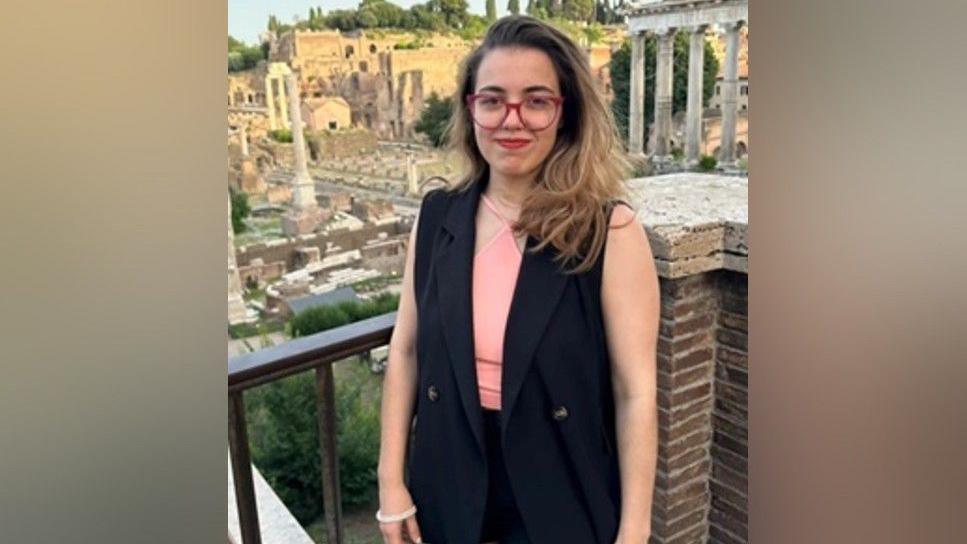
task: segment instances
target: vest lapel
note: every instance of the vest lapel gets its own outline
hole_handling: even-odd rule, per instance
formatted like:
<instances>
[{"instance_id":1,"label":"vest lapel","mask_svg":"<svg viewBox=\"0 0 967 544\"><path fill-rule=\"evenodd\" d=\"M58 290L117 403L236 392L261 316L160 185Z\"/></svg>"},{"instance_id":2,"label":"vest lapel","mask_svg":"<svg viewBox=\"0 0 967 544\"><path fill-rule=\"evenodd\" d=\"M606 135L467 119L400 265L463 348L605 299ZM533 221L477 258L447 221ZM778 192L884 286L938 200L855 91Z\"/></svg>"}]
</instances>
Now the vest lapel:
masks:
<instances>
[{"instance_id":1,"label":"vest lapel","mask_svg":"<svg viewBox=\"0 0 967 544\"><path fill-rule=\"evenodd\" d=\"M473 254L476 235L475 222L480 196L487 182L486 178L454 196L442 226L449 234L441 244L434 261L436 283L443 333L464 409L481 453L485 452L483 425L474 354L472 295ZM546 326L563 292L567 277L557 271L557 265L552 260L554 250L548 246L536 254L529 251L538 241L528 236L509 312L504 341L501 388L502 406L502 429L506 429L510 415Z\"/></svg>"}]
</instances>

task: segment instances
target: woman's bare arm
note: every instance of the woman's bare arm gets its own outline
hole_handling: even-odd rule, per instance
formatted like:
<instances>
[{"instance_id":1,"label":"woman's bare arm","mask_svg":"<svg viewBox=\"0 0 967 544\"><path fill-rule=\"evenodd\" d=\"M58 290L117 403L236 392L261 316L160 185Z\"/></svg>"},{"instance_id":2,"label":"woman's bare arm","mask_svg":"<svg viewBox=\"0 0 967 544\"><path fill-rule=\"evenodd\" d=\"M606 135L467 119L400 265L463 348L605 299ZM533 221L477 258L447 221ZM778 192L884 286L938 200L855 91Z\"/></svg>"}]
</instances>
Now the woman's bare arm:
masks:
<instances>
[{"instance_id":1,"label":"woman's bare arm","mask_svg":"<svg viewBox=\"0 0 967 544\"><path fill-rule=\"evenodd\" d=\"M645 544L650 533L652 500L657 458L656 350L660 300L657 274L647 236L631 210L619 205L614 211L604 259L602 286L602 308L612 369L612 385L615 393L616 429L621 479L622 498L618 542L622 544Z\"/></svg>"},{"instance_id":2,"label":"woman's bare arm","mask_svg":"<svg viewBox=\"0 0 967 544\"><path fill-rule=\"evenodd\" d=\"M405 261L401 293L395 326L389 345L388 361L383 382L381 413L381 441L378 471L378 476L381 486L403 485L406 450L411 427L417 384L416 332L417 317L413 278L418 220L418 216L410 233Z\"/></svg>"}]
</instances>

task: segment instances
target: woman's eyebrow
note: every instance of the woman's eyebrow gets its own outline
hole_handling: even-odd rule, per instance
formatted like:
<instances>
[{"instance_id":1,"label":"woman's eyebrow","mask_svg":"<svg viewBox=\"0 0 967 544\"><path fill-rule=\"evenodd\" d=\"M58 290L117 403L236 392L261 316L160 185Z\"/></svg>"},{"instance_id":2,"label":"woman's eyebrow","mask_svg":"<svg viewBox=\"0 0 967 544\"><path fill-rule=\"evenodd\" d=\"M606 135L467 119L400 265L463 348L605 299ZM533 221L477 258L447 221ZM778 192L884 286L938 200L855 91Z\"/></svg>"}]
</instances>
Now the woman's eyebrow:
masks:
<instances>
[{"instance_id":1,"label":"woman's eyebrow","mask_svg":"<svg viewBox=\"0 0 967 544\"><path fill-rule=\"evenodd\" d=\"M525 88L524 91L526 93L538 91L544 91L554 93L552 89L546 86L542 85L533 85ZM499 86L493 85L488 85L479 89L478 92L490 91L495 92L502 93L506 93L505 89Z\"/></svg>"}]
</instances>

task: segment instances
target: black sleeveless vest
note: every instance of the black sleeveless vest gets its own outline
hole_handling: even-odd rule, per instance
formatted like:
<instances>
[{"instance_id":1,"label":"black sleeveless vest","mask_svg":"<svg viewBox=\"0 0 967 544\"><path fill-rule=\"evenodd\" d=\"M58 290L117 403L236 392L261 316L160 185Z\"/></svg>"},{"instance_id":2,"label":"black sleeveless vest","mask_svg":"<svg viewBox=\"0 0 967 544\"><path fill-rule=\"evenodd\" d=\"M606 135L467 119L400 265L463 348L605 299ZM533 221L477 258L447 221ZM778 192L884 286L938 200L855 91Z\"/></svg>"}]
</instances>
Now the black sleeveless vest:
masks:
<instances>
[{"instance_id":1,"label":"black sleeveless vest","mask_svg":"<svg viewBox=\"0 0 967 544\"><path fill-rule=\"evenodd\" d=\"M524 252L508 316L503 350L501 436L506 466L528 535L534 544L588 543L613 544L617 533L620 510L620 482L614 436L614 406L600 302L602 258L587 273L565 276L552 259L555 250L549 246L537 253ZM472 262L475 243L475 216L485 179L458 193L437 189L426 194L421 205L415 251L414 282L418 316L417 335L418 379L414 435L407 462L407 485L416 505L423 541L432 544L479 544L488 486L488 470L474 357L472 318ZM537 242L528 236L527 249Z\"/></svg>"}]
</instances>

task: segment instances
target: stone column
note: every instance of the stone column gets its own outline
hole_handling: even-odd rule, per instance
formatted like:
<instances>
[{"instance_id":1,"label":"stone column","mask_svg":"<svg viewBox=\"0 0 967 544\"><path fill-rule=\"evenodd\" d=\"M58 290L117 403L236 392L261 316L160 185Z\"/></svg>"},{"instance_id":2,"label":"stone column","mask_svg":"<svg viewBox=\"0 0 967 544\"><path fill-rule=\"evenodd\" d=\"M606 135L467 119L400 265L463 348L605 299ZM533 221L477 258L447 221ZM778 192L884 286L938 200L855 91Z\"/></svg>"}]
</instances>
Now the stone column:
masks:
<instances>
[{"instance_id":1,"label":"stone column","mask_svg":"<svg viewBox=\"0 0 967 544\"><path fill-rule=\"evenodd\" d=\"M686 121L686 164L693 165L698 164L702 137L701 123L702 117L704 54L704 40L706 25L698 25L690 30L689 70L688 79L688 91Z\"/></svg>"},{"instance_id":2,"label":"stone column","mask_svg":"<svg viewBox=\"0 0 967 544\"><path fill-rule=\"evenodd\" d=\"M267 76L265 80L266 96L266 101L268 110L270 130L277 130L278 128L275 112L275 99L272 87L273 83L273 79L271 76Z\"/></svg>"},{"instance_id":3,"label":"stone column","mask_svg":"<svg viewBox=\"0 0 967 544\"><path fill-rule=\"evenodd\" d=\"M247 139L247 133L245 123L241 123L239 130L240 142L242 158L249 157L249 149Z\"/></svg>"},{"instance_id":4,"label":"stone column","mask_svg":"<svg viewBox=\"0 0 967 544\"><path fill-rule=\"evenodd\" d=\"M411 195L419 195L418 178L418 173L414 153L411 151L407 151L405 164L406 166L406 176L408 191Z\"/></svg>"},{"instance_id":5,"label":"stone column","mask_svg":"<svg viewBox=\"0 0 967 544\"><path fill-rule=\"evenodd\" d=\"M229 195L228 202L228 276L227 315L229 324L235 324L249 321L248 312L243 299L242 292L242 286L239 274L237 268L234 243L234 234L231 219L231 199Z\"/></svg>"},{"instance_id":6,"label":"stone column","mask_svg":"<svg viewBox=\"0 0 967 544\"><path fill-rule=\"evenodd\" d=\"M290 125L292 134L294 163L293 165L294 175L291 182L292 209L283 216L282 221L283 232L288 236L292 237L313 232L322 220L322 212L316 201L314 183L309 174L307 167L306 151L304 138L297 78L295 74L290 73L285 75L285 82L288 87L287 93L289 101Z\"/></svg>"},{"instance_id":7,"label":"stone column","mask_svg":"<svg viewBox=\"0 0 967 544\"><path fill-rule=\"evenodd\" d=\"M726 24L726 43L724 77L721 84L722 92L722 119L720 153L718 158L720 166L729 167L734 166L735 162L737 103L737 85L739 38L739 31L743 23L739 22Z\"/></svg>"},{"instance_id":8,"label":"stone column","mask_svg":"<svg viewBox=\"0 0 967 544\"><path fill-rule=\"evenodd\" d=\"M301 112L298 96L296 74L287 74L285 77L288 89L287 93L291 110L290 126L292 135L294 150L294 162L293 166L294 174L292 181L292 205L297 209L302 210L317 206L313 182L307 168L306 150L302 127Z\"/></svg>"},{"instance_id":9,"label":"stone column","mask_svg":"<svg viewBox=\"0 0 967 544\"><path fill-rule=\"evenodd\" d=\"M282 78L278 78L279 88L279 92L280 96L279 99L281 114L283 128L292 128L291 126L287 103L289 99L286 95L291 93L294 87L290 87L287 92L285 83ZM296 97L298 100L298 93L296 90ZM288 73L286 76L286 80L288 80Z\"/></svg>"},{"instance_id":10,"label":"stone column","mask_svg":"<svg viewBox=\"0 0 967 544\"><path fill-rule=\"evenodd\" d=\"M668 162L671 158L670 140L672 129L672 107L674 38L676 29L667 29L657 32L658 40L658 47L656 67L655 103L654 126L656 130L656 134L652 158L658 162Z\"/></svg>"},{"instance_id":11,"label":"stone column","mask_svg":"<svg viewBox=\"0 0 967 544\"><path fill-rule=\"evenodd\" d=\"M629 142L628 151L630 155L640 156L644 155L644 134L645 120L644 109L645 87L645 47L646 35L643 31L632 35L631 43L632 45L631 58L628 125L629 131Z\"/></svg>"}]
</instances>

